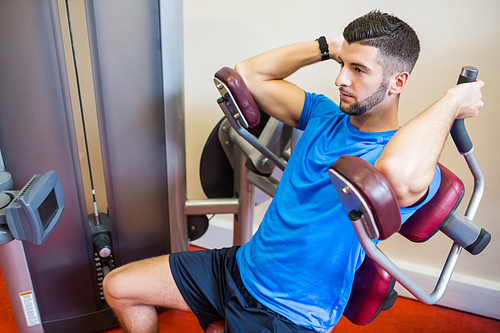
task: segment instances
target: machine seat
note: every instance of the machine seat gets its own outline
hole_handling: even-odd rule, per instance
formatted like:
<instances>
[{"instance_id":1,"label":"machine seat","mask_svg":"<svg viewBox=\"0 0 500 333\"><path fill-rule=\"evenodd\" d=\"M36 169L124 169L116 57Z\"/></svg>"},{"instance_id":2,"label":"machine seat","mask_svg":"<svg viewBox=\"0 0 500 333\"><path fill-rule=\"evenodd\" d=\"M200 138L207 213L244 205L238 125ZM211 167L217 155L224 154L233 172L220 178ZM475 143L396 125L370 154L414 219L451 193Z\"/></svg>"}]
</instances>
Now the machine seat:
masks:
<instances>
[{"instance_id":1,"label":"machine seat","mask_svg":"<svg viewBox=\"0 0 500 333\"><path fill-rule=\"evenodd\" d=\"M396 281L383 269L368 256L366 256L362 264L356 272L352 290L348 303L344 311L343 315L353 323L359 325L365 325L373 321L381 311L389 310L394 304L398 295L394 288Z\"/></svg>"}]
</instances>

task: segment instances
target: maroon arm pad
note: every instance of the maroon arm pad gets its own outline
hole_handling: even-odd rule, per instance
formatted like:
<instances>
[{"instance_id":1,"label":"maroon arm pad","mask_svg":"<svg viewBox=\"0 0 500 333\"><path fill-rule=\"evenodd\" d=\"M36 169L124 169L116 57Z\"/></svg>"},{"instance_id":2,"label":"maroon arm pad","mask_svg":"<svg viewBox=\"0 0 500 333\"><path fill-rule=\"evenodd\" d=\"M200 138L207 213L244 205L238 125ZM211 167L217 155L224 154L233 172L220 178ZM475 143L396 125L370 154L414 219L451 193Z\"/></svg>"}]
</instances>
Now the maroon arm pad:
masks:
<instances>
[{"instance_id":1,"label":"maroon arm pad","mask_svg":"<svg viewBox=\"0 0 500 333\"><path fill-rule=\"evenodd\" d=\"M441 172L441 181L440 186L437 192L431 200L415 212L402 226L399 233L408 239L415 242L424 242L434 235L441 227L447 219L448 215L456 209L462 198L464 193L464 186L461 180L449 170L440 164L439 165Z\"/></svg>"},{"instance_id":2,"label":"maroon arm pad","mask_svg":"<svg viewBox=\"0 0 500 333\"><path fill-rule=\"evenodd\" d=\"M260 120L260 111L256 103L248 89L244 81L241 77L235 70L228 67L224 67L215 73L215 77L221 81L227 86L244 116L248 123L250 128L251 128L258 124ZM228 97L224 97L228 100Z\"/></svg>"},{"instance_id":3,"label":"maroon arm pad","mask_svg":"<svg viewBox=\"0 0 500 333\"><path fill-rule=\"evenodd\" d=\"M401 217L396 197L393 190L388 181L374 166L363 160L357 157L345 155L339 158L331 167L346 179L354 186L368 204L374 217L375 223L380 235L379 239L383 240L386 239L399 230L401 225Z\"/></svg>"}]
</instances>

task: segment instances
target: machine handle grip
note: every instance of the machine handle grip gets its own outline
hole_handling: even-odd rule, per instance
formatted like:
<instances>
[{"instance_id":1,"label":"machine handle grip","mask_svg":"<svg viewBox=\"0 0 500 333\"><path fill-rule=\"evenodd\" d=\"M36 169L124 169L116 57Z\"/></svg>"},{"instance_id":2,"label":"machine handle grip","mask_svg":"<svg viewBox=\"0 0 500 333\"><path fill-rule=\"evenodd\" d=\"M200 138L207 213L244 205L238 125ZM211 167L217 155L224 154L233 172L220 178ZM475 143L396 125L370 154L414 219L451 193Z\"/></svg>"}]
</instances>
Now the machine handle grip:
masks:
<instances>
[{"instance_id":1,"label":"machine handle grip","mask_svg":"<svg viewBox=\"0 0 500 333\"><path fill-rule=\"evenodd\" d=\"M472 142L468 134L464 123L464 119L457 119L452 126L450 133L457 148L462 155L472 150L473 146ZM469 66L463 66L457 84L467 83L476 81L478 73L478 71L475 67Z\"/></svg>"}]
</instances>

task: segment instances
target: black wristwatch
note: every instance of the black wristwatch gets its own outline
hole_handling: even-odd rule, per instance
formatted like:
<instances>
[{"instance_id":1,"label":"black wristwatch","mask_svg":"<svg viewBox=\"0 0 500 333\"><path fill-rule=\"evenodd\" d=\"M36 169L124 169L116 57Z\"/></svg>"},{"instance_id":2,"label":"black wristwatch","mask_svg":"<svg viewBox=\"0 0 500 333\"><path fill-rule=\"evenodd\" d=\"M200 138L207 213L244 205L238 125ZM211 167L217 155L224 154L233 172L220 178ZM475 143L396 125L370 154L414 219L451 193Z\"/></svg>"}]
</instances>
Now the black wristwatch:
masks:
<instances>
[{"instance_id":1,"label":"black wristwatch","mask_svg":"<svg viewBox=\"0 0 500 333\"><path fill-rule=\"evenodd\" d=\"M321 59L322 61L327 60L330 58L329 53L329 49L328 44L325 37L323 36L322 36L315 40L319 42L319 46L321 53Z\"/></svg>"}]
</instances>

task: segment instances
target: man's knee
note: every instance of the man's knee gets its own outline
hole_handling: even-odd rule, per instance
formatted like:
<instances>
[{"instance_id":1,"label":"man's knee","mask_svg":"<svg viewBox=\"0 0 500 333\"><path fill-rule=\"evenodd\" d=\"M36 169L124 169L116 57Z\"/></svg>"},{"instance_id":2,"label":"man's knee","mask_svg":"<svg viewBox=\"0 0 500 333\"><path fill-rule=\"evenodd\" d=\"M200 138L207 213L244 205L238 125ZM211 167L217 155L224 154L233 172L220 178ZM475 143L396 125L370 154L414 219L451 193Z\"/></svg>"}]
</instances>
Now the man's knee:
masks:
<instances>
[{"instance_id":1,"label":"man's knee","mask_svg":"<svg viewBox=\"0 0 500 333\"><path fill-rule=\"evenodd\" d=\"M190 311L189 307L185 302L176 285L171 273L169 263L169 256L165 255L135 262L116 268L106 275L103 282L104 295L108 304L115 309L121 309L137 305L149 305L164 306L183 310Z\"/></svg>"},{"instance_id":2,"label":"man's knee","mask_svg":"<svg viewBox=\"0 0 500 333\"><path fill-rule=\"evenodd\" d=\"M120 267L114 270L113 270L106 275L103 281L103 289L105 298L107 303L112 307L118 306L119 302L128 301L131 297L130 291L133 290L133 286L129 285L131 284L130 278L127 276L125 267Z\"/></svg>"}]
</instances>

